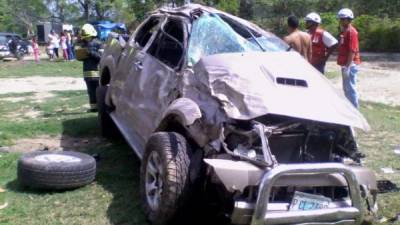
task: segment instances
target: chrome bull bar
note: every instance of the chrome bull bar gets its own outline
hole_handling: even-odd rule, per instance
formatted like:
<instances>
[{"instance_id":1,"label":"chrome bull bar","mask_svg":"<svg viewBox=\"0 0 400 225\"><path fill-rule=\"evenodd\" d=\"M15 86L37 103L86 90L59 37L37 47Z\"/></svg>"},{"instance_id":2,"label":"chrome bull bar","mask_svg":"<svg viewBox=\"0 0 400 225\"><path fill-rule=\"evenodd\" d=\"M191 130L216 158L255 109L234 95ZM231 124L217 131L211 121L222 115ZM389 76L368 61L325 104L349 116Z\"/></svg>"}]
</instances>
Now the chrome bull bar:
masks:
<instances>
[{"instance_id":1,"label":"chrome bull bar","mask_svg":"<svg viewBox=\"0 0 400 225\"><path fill-rule=\"evenodd\" d=\"M362 220L362 206L361 201L360 188L355 175L347 166L339 163L315 163L311 164L298 164L280 165L272 169L264 174L259 187L259 191L252 220L251 225L304 224L361 224ZM344 176L348 185L351 202L351 207L328 209L320 209L309 211L268 211L268 205L272 187L281 176L291 174L329 174L332 173L338 173Z\"/></svg>"}]
</instances>

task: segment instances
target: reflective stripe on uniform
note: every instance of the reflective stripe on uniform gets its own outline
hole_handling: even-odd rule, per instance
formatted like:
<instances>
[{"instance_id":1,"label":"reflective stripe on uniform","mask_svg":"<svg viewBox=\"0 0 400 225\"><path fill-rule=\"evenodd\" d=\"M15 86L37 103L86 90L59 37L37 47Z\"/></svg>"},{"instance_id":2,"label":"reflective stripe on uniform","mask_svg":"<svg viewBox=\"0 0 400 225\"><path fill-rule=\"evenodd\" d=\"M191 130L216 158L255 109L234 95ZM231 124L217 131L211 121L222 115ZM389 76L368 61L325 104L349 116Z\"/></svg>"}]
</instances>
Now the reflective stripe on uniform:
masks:
<instances>
[{"instance_id":1,"label":"reflective stripe on uniform","mask_svg":"<svg viewBox=\"0 0 400 225\"><path fill-rule=\"evenodd\" d=\"M84 71L83 74L84 77L99 77L99 71Z\"/></svg>"}]
</instances>

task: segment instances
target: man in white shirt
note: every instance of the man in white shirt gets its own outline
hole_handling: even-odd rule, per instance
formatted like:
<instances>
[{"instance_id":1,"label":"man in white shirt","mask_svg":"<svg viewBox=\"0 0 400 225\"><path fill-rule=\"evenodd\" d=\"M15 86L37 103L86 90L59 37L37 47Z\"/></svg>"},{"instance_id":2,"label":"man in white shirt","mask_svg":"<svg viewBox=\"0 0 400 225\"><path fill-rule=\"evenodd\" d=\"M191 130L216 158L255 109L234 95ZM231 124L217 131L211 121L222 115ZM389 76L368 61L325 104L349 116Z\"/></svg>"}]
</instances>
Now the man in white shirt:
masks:
<instances>
[{"instance_id":1,"label":"man in white shirt","mask_svg":"<svg viewBox=\"0 0 400 225\"><path fill-rule=\"evenodd\" d=\"M306 25L308 32L311 36L312 46L312 55L310 63L318 70L324 75L325 70L325 66L328 59L331 54L336 48L338 46L338 42L336 38L334 38L331 34L320 27L321 21L321 17L316 13L314 12L309 14L305 17Z\"/></svg>"},{"instance_id":2,"label":"man in white shirt","mask_svg":"<svg viewBox=\"0 0 400 225\"><path fill-rule=\"evenodd\" d=\"M60 44L60 40L58 36L54 30L51 30L50 34L48 35L49 41L54 48L53 49L54 55L58 58L59 56L58 51Z\"/></svg>"}]
</instances>

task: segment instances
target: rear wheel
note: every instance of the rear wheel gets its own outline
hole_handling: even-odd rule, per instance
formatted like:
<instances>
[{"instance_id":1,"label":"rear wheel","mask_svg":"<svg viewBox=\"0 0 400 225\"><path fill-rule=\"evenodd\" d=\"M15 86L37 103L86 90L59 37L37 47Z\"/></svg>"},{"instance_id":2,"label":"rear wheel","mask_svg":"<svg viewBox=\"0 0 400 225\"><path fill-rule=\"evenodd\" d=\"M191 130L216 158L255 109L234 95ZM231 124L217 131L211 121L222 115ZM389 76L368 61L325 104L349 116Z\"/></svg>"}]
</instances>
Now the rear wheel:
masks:
<instances>
[{"instance_id":1,"label":"rear wheel","mask_svg":"<svg viewBox=\"0 0 400 225\"><path fill-rule=\"evenodd\" d=\"M108 88L108 86L98 86L96 90L96 94L98 110L98 119L101 133L103 137L110 138L115 138L119 136L119 131L109 114L110 108L105 102L105 99Z\"/></svg>"},{"instance_id":2,"label":"rear wheel","mask_svg":"<svg viewBox=\"0 0 400 225\"><path fill-rule=\"evenodd\" d=\"M170 132L159 132L152 135L149 139L147 143L141 167L141 182L140 187L141 191L143 208L149 221L153 224L158 225L165 225L177 219L179 213L186 202L188 195L190 158L189 157L189 147L185 138L178 133Z\"/></svg>"}]
</instances>

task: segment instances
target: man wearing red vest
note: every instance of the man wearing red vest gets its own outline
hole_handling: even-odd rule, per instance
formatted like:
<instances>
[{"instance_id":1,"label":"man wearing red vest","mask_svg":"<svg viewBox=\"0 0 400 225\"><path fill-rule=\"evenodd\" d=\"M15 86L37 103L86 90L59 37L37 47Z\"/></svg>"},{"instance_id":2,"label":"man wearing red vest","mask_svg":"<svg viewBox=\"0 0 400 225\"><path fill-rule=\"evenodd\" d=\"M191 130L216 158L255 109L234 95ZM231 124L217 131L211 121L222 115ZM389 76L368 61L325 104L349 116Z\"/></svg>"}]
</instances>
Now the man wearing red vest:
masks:
<instances>
[{"instance_id":1,"label":"man wearing red vest","mask_svg":"<svg viewBox=\"0 0 400 225\"><path fill-rule=\"evenodd\" d=\"M342 70L342 77L344 93L351 103L357 108L359 107L358 100L358 95L356 87L356 81L358 70L358 66L361 62L360 57L359 47L358 34L357 30L353 27L351 23L354 18L353 12L349 9L345 8L339 11L337 17L339 20L341 31L339 44L337 64L341 66Z\"/></svg>"},{"instance_id":2,"label":"man wearing red vest","mask_svg":"<svg viewBox=\"0 0 400 225\"><path fill-rule=\"evenodd\" d=\"M331 34L320 27L321 21L320 17L317 13L313 12L308 14L305 18L306 24L306 28L308 29L308 33L311 35L312 47L312 55L310 63L318 70L324 75L325 70L325 66L328 59L337 46L338 42Z\"/></svg>"}]
</instances>

